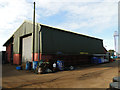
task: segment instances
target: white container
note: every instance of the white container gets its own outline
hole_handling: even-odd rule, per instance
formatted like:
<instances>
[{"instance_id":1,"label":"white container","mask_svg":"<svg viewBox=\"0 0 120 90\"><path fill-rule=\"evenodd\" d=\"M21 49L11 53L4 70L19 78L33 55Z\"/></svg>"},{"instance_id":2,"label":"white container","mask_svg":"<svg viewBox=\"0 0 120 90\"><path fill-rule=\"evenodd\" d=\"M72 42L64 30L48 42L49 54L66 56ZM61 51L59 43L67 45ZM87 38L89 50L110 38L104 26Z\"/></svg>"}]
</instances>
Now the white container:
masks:
<instances>
[{"instance_id":1,"label":"white container","mask_svg":"<svg viewBox=\"0 0 120 90\"><path fill-rule=\"evenodd\" d=\"M101 58L102 63L106 62L105 61L104 58Z\"/></svg>"}]
</instances>

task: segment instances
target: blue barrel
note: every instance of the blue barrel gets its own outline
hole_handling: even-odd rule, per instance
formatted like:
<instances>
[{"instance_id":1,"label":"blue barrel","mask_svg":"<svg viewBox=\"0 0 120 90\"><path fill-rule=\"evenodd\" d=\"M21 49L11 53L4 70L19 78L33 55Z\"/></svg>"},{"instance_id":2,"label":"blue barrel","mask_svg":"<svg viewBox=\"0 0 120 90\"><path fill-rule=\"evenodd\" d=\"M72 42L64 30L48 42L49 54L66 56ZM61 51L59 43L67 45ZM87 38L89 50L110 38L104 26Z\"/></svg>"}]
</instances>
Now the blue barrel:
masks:
<instances>
[{"instance_id":1,"label":"blue barrel","mask_svg":"<svg viewBox=\"0 0 120 90\"><path fill-rule=\"evenodd\" d=\"M24 69L29 70L29 64L27 60L26 64L26 68Z\"/></svg>"},{"instance_id":2,"label":"blue barrel","mask_svg":"<svg viewBox=\"0 0 120 90\"><path fill-rule=\"evenodd\" d=\"M92 63L98 64L98 58L97 57L93 57L92 59Z\"/></svg>"},{"instance_id":3,"label":"blue barrel","mask_svg":"<svg viewBox=\"0 0 120 90\"><path fill-rule=\"evenodd\" d=\"M98 59L98 63L102 63L101 59Z\"/></svg>"},{"instance_id":4,"label":"blue barrel","mask_svg":"<svg viewBox=\"0 0 120 90\"><path fill-rule=\"evenodd\" d=\"M38 61L33 61L33 69L34 71L37 67L38 63Z\"/></svg>"},{"instance_id":5,"label":"blue barrel","mask_svg":"<svg viewBox=\"0 0 120 90\"><path fill-rule=\"evenodd\" d=\"M21 70L23 68L21 66L17 66L16 68L17 70Z\"/></svg>"},{"instance_id":6,"label":"blue barrel","mask_svg":"<svg viewBox=\"0 0 120 90\"><path fill-rule=\"evenodd\" d=\"M64 71L64 62L59 60L58 59L57 64L58 69L62 71L63 69Z\"/></svg>"},{"instance_id":7,"label":"blue barrel","mask_svg":"<svg viewBox=\"0 0 120 90\"><path fill-rule=\"evenodd\" d=\"M26 64L26 68L24 69L28 70L31 70L32 63L27 61Z\"/></svg>"}]
</instances>

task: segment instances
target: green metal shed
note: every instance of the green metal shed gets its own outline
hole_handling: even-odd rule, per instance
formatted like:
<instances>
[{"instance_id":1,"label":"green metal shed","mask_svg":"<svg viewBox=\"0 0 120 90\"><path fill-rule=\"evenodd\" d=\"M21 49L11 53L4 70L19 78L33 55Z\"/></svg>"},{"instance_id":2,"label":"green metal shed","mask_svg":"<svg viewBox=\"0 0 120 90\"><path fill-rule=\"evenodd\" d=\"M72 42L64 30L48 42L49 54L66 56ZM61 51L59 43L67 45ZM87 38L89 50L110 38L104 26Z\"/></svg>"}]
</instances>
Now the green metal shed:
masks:
<instances>
[{"instance_id":1,"label":"green metal shed","mask_svg":"<svg viewBox=\"0 0 120 90\"><path fill-rule=\"evenodd\" d=\"M85 35L84 35L69 31L60 29L53 27L45 25L38 23L36 23L35 26L35 46L34 50L35 50L34 56L34 60L37 61L42 59L46 59L48 60L54 57L51 55L55 55L59 53L60 53L63 55L72 55L89 54L87 55L96 54L104 54L105 52L103 45L103 41L104 40L93 37L92 37ZM4 46L9 47L13 46L13 50L6 48L6 50L8 53L12 51L13 51L13 64L21 64L21 62L26 61L22 59L27 59L28 56L22 56L24 55L22 54L27 55L27 50L32 52L32 50L33 46L30 46L32 44L27 45L26 41L27 42L33 43L32 38L26 39L29 37L33 37L33 23L30 21L24 21L23 23L15 32L10 38L11 39L8 39L4 45ZM31 60L32 62L32 54L30 54Z\"/></svg>"}]
</instances>

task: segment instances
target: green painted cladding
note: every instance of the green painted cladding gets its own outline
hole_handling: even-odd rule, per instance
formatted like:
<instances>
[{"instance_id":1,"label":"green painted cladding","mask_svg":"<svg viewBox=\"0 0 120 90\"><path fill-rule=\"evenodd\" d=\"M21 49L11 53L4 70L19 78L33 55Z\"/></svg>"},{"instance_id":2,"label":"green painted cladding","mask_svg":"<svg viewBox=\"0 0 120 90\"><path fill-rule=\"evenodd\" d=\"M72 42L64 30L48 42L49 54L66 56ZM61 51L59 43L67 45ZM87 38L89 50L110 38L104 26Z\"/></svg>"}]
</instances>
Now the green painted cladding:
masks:
<instances>
[{"instance_id":1,"label":"green painted cladding","mask_svg":"<svg viewBox=\"0 0 120 90\"><path fill-rule=\"evenodd\" d=\"M58 52L62 52L64 54L80 54L80 52L85 52L91 54L100 53L100 54L104 53L103 42L102 40L94 38L92 38L85 36L77 34L76 34L69 32L65 31L67 32L61 30L49 27L43 26L41 27L42 31L42 53L46 54L50 53L51 54L56 54Z\"/></svg>"},{"instance_id":2,"label":"green painted cladding","mask_svg":"<svg viewBox=\"0 0 120 90\"><path fill-rule=\"evenodd\" d=\"M26 22L24 22L17 30L14 34L14 41L12 42L14 42L13 46L13 50L14 54L16 54L20 53L20 49L19 51L20 47L20 37L22 37L26 35L34 33L33 32L33 27L32 23ZM35 28L35 53L38 52L38 37L37 39L38 35L38 31L40 26L38 25L36 25ZM32 48L31 47L31 49L32 49Z\"/></svg>"},{"instance_id":3,"label":"green painted cladding","mask_svg":"<svg viewBox=\"0 0 120 90\"><path fill-rule=\"evenodd\" d=\"M84 52L90 54L100 54L105 53L104 50L103 45L103 41L100 39L94 38L87 36L79 34L77 34L70 32L62 30L48 26L37 23L36 22L35 31L35 46L34 51L35 49L35 53L38 53L38 48L39 47L40 47L40 52L43 54L56 54L58 52L62 52L64 54L80 54L80 52ZM15 54L19 54L21 50L20 45L21 45L20 42L20 38L31 34L32 36L33 30L33 26L32 22L26 21L16 30L16 31L13 35L14 39L13 40L13 53ZM39 46L38 45L38 43L39 37L40 39L40 46ZM40 31L40 37L38 35L39 35L39 29ZM9 39L8 41L5 43L9 43Z\"/></svg>"}]
</instances>

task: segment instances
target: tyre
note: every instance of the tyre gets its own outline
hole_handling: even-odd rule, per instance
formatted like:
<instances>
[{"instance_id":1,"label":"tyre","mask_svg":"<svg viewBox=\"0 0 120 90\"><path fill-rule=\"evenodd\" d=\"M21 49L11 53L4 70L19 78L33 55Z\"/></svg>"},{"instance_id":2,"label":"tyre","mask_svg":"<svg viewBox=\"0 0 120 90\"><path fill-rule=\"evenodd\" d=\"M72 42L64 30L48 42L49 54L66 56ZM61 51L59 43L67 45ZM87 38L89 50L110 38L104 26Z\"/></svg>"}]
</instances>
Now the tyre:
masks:
<instances>
[{"instance_id":1,"label":"tyre","mask_svg":"<svg viewBox=\"0 0 120 90\"><path fill-rule=\"evenodd\" d=\"M114 77L113 80L113 82L120 82L120 77Z\"/></svg>"},{"instance_id":2,"label":"tyre","mask_svg":"<svg viewBox=\"0 0 120 90\"><path fill-rule=\"evenodd\" d=\"M120 90L120 82L113 82L109 84L110 90Z\"/></svg>"}]
</instances>

